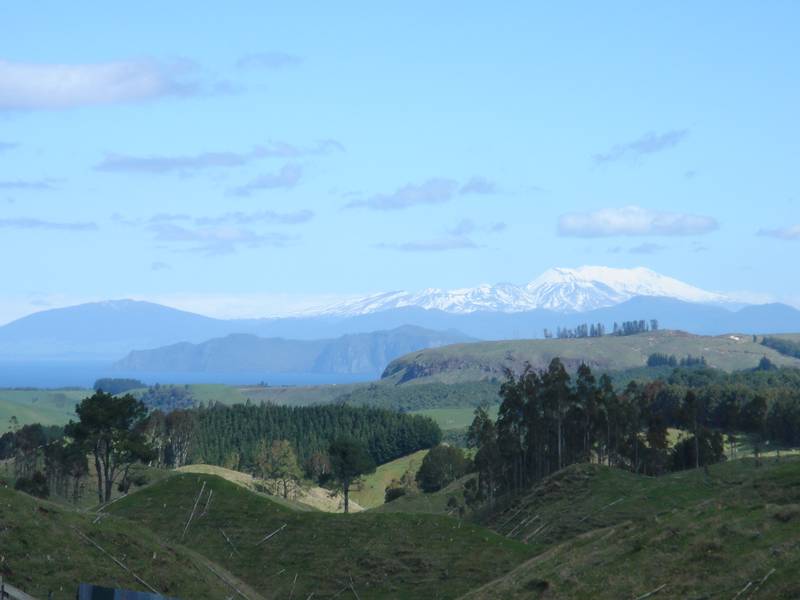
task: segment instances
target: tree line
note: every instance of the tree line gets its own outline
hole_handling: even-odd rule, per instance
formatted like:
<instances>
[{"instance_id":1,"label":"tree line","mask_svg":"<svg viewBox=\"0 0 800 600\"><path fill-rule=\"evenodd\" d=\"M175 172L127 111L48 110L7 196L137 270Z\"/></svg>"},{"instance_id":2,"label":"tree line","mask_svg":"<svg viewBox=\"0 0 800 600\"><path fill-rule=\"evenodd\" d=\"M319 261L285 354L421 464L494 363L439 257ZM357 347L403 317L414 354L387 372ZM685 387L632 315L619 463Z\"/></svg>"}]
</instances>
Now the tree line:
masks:
<instances>
[{"instance_id":1,"label":"tree line","mask_svg":"<svg viewBox=\"0 0 800 600\"><path fill-rule=\"evenodd\" d=\"M724 458L724 433L734 445L737 431L752 434L758 446L771 442L800 445L800 371L795 369L763 370L728 375L709 369L676 369L669 379L645 383L631 382L622 391L615 389L609 376L605 373L597 379L587 365L581 365L573 377L568 373L560 359L555 358L545 371L538 372L528 367L519 376L509 372L500 392L502 400L497 419L493 421L484 407L478 408L467 435L468 444L477 450L474 461L478 476L478 498L491 500L499 494L519 491L535 481L571 464L583 462L597 462L641 473L654 474L711 464ZM677 445L670 447L668 431L672 426L687 432Z\"/></svg>"},{"instance_id":2,"label":"tree line","mask_svg":"<svg viewBox=\"0 0 800 600\"><path fill-rule=\"evenodd\" d=\"M170 467L197 461L245 471L253 469L261 440L287 440L292 446L301 465L308 470L316 454L324 453L332 439L345 436L364 444L377 464L382 464L424 448L435 446L441 439L441 430L430 418L382 409L341 405L324 405L297 407L267 404L242 404L230 406L221 405L168 413L153 411L147 421L146 434L157 454L157 463Z\"/></svg>"},{"instance_id":3,"label":"tree line","mask_svg":"<svg viewBox=\"0 0 800 600\"><path fill-rule=\"evenodd\" d=\"M141 475L135 472L135 464L146 464L159 467L175 467L195 462L203 462L254 473L282 483L282 490L273 491L287 495L291 481L297 481L301 467L306 476L324 483L335 483L348 494L348 488L359 474L385 462L439 444L442 430L428 418L375 408L360 408L338 405L292 407L269 405L216 405L206 408L168 412L150 411L144 402L129 395L114 395L98 390L75 408L78 419L61 428L45 428L40 425L29 425L9 431L0 438L0 458L14 458L16 488L39 496L56 495L75 501L82 496L89 477L94 477L98 503L109 502L116 487L124 493L134 484L141 484ZM335 457L332 448L341 454Z\"/></svg>"},{"instance_id":4,"label":"tree line","mask_svg":"<svg viewBox=\"0 0 800 600\"><path fill-rule=\"evenodd\" d=\"M800 359L800 342L784 338L771 337L767 336L762 339L761 344L766 347L773 349L782 354L791 357Z\"/></svg>"},{"instance_id":5,"label":"tree line","mask_svg":"<svg viewBox=\"0 0 800 600\"><path fill-rule=\"evenodd\" d=\"M653 353L648 356L647 363L647 367L659 367L664 366L673 367L704 367L708 365L704 356L695 357L690 354L679 359L675 354L669 355L665 353Z\"/></svg>"},{"instance_id":6,"label":"tree line","mask_svg":"<svg viewBox=\"0 0 800 600\"><path fill-rule=\"evenodd\" d=\"M606 335L606 328L604 324L600 323L586 323L577 325L573 328L565 327L558 327L555 332L555 337L559 339L573 339L596 338L602 337ZM648 321L644 320L628 321L620 323L614 322L612 331L613 335L620 336L627 336L652 331L657 331L659 328L658 320L652 319ZM545 328L543 334L545 339L552 339L554 335L550 329Z\"/></svg>"}]
</instances>

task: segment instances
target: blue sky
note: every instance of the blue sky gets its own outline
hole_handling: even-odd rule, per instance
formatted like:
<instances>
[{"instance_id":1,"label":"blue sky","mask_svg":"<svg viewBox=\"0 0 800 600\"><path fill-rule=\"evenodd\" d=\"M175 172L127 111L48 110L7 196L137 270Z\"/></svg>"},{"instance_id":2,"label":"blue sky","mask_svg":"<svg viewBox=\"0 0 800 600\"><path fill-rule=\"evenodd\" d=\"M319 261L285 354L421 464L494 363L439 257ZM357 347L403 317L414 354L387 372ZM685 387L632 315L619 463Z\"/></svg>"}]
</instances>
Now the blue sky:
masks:
<instances>
[{"instance_id":1,"label":"blue sky","mask_svg":"<svg viewBox=\"0 0 800 600\"><path fill-rule=\"evenodd\" d=\"M259 316L366 292L528 281L552 266L645 266L704 288L800 303L797 257L800 253L800 118L799 6L796 2L548 3L401 3L234 3L224 9L193 2L141 2L125 10L100 2L6 2L0 15L0 278L0 323L41 308L108 298L136 297L222 316Z\"/></svg>"}]
</instances>

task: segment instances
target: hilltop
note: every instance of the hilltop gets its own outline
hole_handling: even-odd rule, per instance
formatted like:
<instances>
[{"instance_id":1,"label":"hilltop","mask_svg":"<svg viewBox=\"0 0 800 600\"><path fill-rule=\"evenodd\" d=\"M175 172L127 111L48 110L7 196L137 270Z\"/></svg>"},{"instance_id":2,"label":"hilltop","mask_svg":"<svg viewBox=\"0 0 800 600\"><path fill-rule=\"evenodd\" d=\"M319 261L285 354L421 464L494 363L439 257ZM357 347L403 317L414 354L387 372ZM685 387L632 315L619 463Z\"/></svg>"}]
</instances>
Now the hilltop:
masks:
<instances>
[{"instance_id":1,"label":"hilltop","mask_svg":"<svg viewBox=\"0 0 800 600\"><path fill-rule=\"evenodd\" d=\"M655 352L670 355L704 357L709 367L727 371L743 370L756 367L762 357L766 356L776 365L800 367L800 360L783 355L758 343L751 335L698 336L682 332L662 330L634 335L576 339L515 340L454 345L412 353L392 361L381 376L386 382L403 383L441 382L451 383L492 379L502 379L505 368L520 372L528 362L534 369L543 369L554 357L560 357L568 369L575 370L583 361L596 371L618 371L646 366L648 357Z\"/></svg>"},{"instance_id":2,"label":"hilltop","mask_svg":"<svg viewBox=\"0 0 800 600\"><path fill-rule=\"evenodd\" d=\"M130 522L111 516L82 512L0 487L0 546L2 553L0 572L6 581L32 595L45 599L52 590L54 600L73 598L79 582L91 582L108 586L120 585L132 589L146 589L134 574L163 594L195 598L226 597L229 588L219 579L221 575L233 580L222 568L214 567L220 576L211 571L206 560L177 545L168 543L146 528L132 528ZM124 560L128 570L121 568L103 551Z\"/></svg>"},{"instance_id":3,"label":"hilltop","mask_svg":"<svg viewBox=\"0 0 800 600\"><path fill-rule=\"evenodd\" d=\"M209 492L214 491L204 515L193 522L182 542L215 563L223 566L261 592L266 598L286 598L329 597L352 589L362 599L426 597L431 598L455 598L511 569L532 555L528 547L476 525L436 515L383 514L368 512L346 515L294 511L216 476L180 474L151 486L111 505L108 510L141 528L157 531L166 540L180 543L188 515L205 482L206 486L201 501L205 506Z\"/></svg>"}]
</instances>

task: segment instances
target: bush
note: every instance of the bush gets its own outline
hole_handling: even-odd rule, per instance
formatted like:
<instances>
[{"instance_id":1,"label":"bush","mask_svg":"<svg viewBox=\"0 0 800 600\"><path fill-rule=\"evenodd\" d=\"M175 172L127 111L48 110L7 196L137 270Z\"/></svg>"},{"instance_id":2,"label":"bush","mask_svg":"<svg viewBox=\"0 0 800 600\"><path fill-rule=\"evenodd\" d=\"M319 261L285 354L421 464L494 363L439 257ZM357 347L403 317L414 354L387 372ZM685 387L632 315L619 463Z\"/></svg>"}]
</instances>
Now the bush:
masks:
<instances>
[{"instance_id":1,"label":"bush","mask_svg":"<svg viewBox=\"0 0 800 600\"><path fill-rule=\"evenodd\" d=\"M385 495L384 502L387 503L391 502L401 497L405 496L407 492L406 488L399 485L395 485L395 481L385 488Z\"/></svg>"},{"instance_id":2,"label":"bush","mask_svg":"<svg viewBox=\"0 0 800 600\"><path fill-rule=\"evenodd\" d=\"M423 460L421 467L416 476L416 480L423 492L434 492L444 487L453 481L465 475L469 470L470 463L460 448L450 446L440 445L430 450Z\"/></svg>"},{"instance_id":3,"label":"bush","mask_svg":"<svg viewBox=\"0 0 800 600\"><path fill-rule=\"evenodd\" d=\"M15 484L15 489L22 492L41 498L47 498L49 495L49 488L46 477L39 471L37 471L29 478L19 478Z\"/></svg>"},{"instance_id":4,"label":"bush","mask_svg":"<svg viewBox=\"0 0 800 600\"><path fill-rule=\"evenodd\" d=\"M722 435L716 431L705 430L700 432L699 441L700 458L699 462L701 466L718 463L724 460L724 447ZM695 458L695 441L694 436L679 441L672 450L671 470L675 471L694 468L696 463Z\"/></svg>"}]
</instances>

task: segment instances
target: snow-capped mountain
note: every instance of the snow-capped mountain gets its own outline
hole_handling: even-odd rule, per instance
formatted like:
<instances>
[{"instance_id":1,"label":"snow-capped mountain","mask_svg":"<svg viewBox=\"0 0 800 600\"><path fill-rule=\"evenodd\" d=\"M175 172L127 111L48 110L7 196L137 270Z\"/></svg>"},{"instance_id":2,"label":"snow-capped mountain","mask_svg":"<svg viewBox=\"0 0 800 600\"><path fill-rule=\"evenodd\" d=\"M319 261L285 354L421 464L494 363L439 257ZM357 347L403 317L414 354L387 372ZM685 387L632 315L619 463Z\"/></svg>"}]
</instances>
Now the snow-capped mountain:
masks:
<instances>
[{"instance_id":1,"label":"snow-capped mountain","mask_svg":"<svg viewBox=\"0 0 800 600\"><path fill-rule=\"evenodd\" d=\"M563 268L550 269L528 284L520 286L507 283L449 290L430 288L415 293L400 291L380 293L347 301L315 311L312 313L336 316L352 316L368 314L396 308L411 307L440 310L448 313L463 314L481 311L513 313L541 309L565 312L582 312L616 305L638 296L667 297L693 303L722 304L731 302L726 296L704 290L644 268L620 269L605 267L584 266L575 269Z\"/></svg>"}]
</instances>

